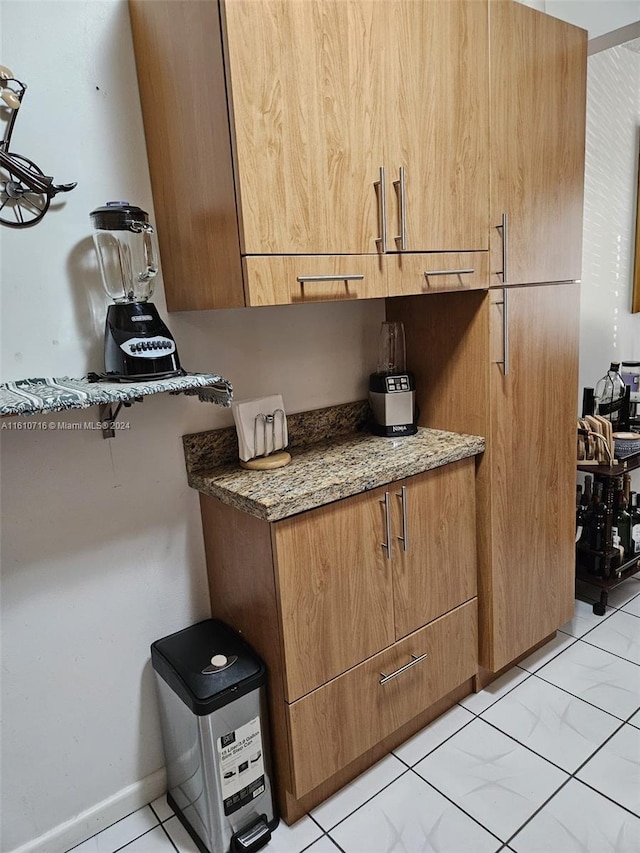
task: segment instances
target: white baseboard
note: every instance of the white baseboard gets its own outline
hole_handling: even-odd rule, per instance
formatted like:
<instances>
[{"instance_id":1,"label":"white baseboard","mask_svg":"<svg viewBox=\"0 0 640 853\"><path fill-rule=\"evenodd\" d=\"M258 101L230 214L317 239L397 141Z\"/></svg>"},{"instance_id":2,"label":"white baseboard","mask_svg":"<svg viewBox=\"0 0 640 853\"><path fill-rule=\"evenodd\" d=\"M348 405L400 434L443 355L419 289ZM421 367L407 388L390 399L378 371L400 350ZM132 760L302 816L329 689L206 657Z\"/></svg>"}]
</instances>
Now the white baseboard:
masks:
<instances>
[{"instance_id":1,"label":"white baseboard","mask_svg":"<svg viewBox=\"0 0 640 853\"><path fill-rule=\"evenodd\" d=\"M14 849L9 853L63 853L81 842L162 795L166 790L166 769L162 769L123 789L73 818L55 827L44 834Z\"/></svg>"}]
</instances>

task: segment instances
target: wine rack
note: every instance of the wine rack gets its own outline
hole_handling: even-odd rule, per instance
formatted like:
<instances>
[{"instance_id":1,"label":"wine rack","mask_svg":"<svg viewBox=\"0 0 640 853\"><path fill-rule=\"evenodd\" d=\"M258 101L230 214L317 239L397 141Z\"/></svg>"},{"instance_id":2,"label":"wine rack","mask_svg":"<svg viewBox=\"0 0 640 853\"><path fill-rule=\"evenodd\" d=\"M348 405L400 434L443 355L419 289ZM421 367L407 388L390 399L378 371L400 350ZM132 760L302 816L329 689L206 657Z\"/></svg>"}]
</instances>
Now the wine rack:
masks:
<instances>
[{"instance_id":1,"label":"wine rack","mask_svg":"<svg viewBox=\"0 0 640 853\"><path fill-rule=\"evenodd\" d=\"M600 589L600 601L593 603L593 612L597 615L604 615L610 590L640 571L640 553L621 562L619 549L613 547L614 503L615 480L625 474L640 467L640 453L631 455L617 464L609 465L578 464L578 470L593 475L594 483L601 482L603 487L603 501L607 507L604 534L604 544L602 550L595 550L579 542L576 546L576 578Z\"/></svg>"}]
</instances>

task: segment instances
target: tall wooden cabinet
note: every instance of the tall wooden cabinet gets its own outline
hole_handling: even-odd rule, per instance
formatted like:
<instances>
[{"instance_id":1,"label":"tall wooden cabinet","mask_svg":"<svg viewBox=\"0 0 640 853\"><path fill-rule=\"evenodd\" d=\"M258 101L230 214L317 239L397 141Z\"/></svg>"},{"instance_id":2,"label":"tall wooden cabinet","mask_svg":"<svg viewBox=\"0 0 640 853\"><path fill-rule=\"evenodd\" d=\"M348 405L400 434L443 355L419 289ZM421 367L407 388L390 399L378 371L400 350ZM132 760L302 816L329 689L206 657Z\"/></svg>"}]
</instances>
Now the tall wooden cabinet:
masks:
<instances>
[{"instance_id":1,"label":"tall wooden cabinet","mask_svg":"<svg viewBox=\"0 0 640 853\"><path fill-rule=\"evenodd\" d=\"M407 359L414 370L422 424L433 427L486 434L488 447L478 464L477 491L480 665L496 673L550 635L573 614L574 568L575 404L578 392L579 288L577 284L508 288L506 317L503 289L473 294L449 294L388 300L387 317L404 321L407 339Z\"/></svg>"},{"instance_id":2,"label":"tall wooden cabinet","mask_svg":"<svg viewBox=\"0 0 640 853\"><path fill-rule=\"evenodd\" d=\"M392 260L394 253L488 251L489 111L488 0L304 0L223 0L129 0L168 308L172 310L386 296L402 272ZM344 270L334 270L325 256L351 256ZM222 258L215 257L219 241L225 241ZM366 255L376 256L377 276Z\"/></svg>"},{"instance_id":3,"label":"tall wooden cabinet","mask_svg":"<svg viewBox=\"0 0 640 853\"><path fill-rule=\"evenodd\" d=\"M587 32L512 0L490 0L491 115L491 286L578 280L581 276Z\"/></svg>"}]
</instances>

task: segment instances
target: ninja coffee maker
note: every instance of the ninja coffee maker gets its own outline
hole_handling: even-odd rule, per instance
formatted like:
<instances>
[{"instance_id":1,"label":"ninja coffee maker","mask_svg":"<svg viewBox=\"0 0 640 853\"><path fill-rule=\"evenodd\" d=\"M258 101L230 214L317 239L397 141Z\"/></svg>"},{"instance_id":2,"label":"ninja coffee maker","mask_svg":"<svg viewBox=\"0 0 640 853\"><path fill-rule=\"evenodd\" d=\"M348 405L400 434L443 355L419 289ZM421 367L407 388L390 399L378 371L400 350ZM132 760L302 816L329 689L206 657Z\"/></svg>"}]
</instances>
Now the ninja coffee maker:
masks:
<instances>
[{"instance_id":1,"label":"ninja coffee maker","mask_svg":"<svg viewBox=\"0 0 640 853\"><path fill-rule=\"evenodd\" d=\"M158 267L153 237L154 231L145 211L126 202L117 201L93 210L90 215L94 229L93 238L98 258L104 289L114 302L108 309L105 327L104 355L106 378L118 381L135 381L165 378L183 375L173 337L160 317L154 304L148 301L151 296Z\"/></svg>"},{"instance_id":2,"label":"ninja coffee maker","mask_svg":"<svg viewBox=\"0 0 640 853\"><path fill-rule=\"evenodd\" d=\"M415 388L413 376L406 371L405 339L403 323L399 322L383 322L380 333L377 372L370 375L369 384L369 401L373 416L371 431L376 435L388 437L412 435L417 432L415 405Z\"/></svg>"}]
</instances>

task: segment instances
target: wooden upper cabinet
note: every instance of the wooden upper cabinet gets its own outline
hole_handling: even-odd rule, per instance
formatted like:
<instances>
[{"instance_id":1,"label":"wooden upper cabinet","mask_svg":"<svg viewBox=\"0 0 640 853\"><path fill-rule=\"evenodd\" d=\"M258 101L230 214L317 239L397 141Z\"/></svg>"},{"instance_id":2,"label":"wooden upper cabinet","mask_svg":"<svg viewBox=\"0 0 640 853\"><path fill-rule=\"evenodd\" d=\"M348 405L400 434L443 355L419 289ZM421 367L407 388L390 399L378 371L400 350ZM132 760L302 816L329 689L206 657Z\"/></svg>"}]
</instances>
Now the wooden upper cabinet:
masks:
<instances>
[{"instance_id":1,"label":"wooden upper cabinet","mask_svg":"<svg viewBox=\"0 0 640 853\"><path fill-rule=\"evenodd\" d=\"M587 32L512 0L490 0L491 108L491 214L492 286L503 283L503 248L507 266L506 283L513 284L575 280L581 277ZM506 216L506 236L502 232L502 217Z\"/></svg>"},{"instance_id":2,"label":"wooden upper cabinet","mask_svg":"<svg viewBox=\"0 0 640 853\"><path fill-rule=\"evenodd\" d=\"M385 162L388 174L389 251L466 251L488 249L489 200L489 89L488 16L487 0L393 0L379 4L381 14L387 15L388 49L383 56L387 72L387 128L385 140Z\"/></svg>"},{"instance_id":3,"label":"wooden upper cabinet","mask_svg":"<svg viewBox=\"0 0 640 853\"><path fill-rule=\"evenodd\" d=\"M223 4L234 154L238 194L242 251L246 254L313 254L376 253L380 228L376 186L383 157L384 82L386 58L379 19L380 4L374 0L227 0Z\"/></svg>"}]
</instances>

